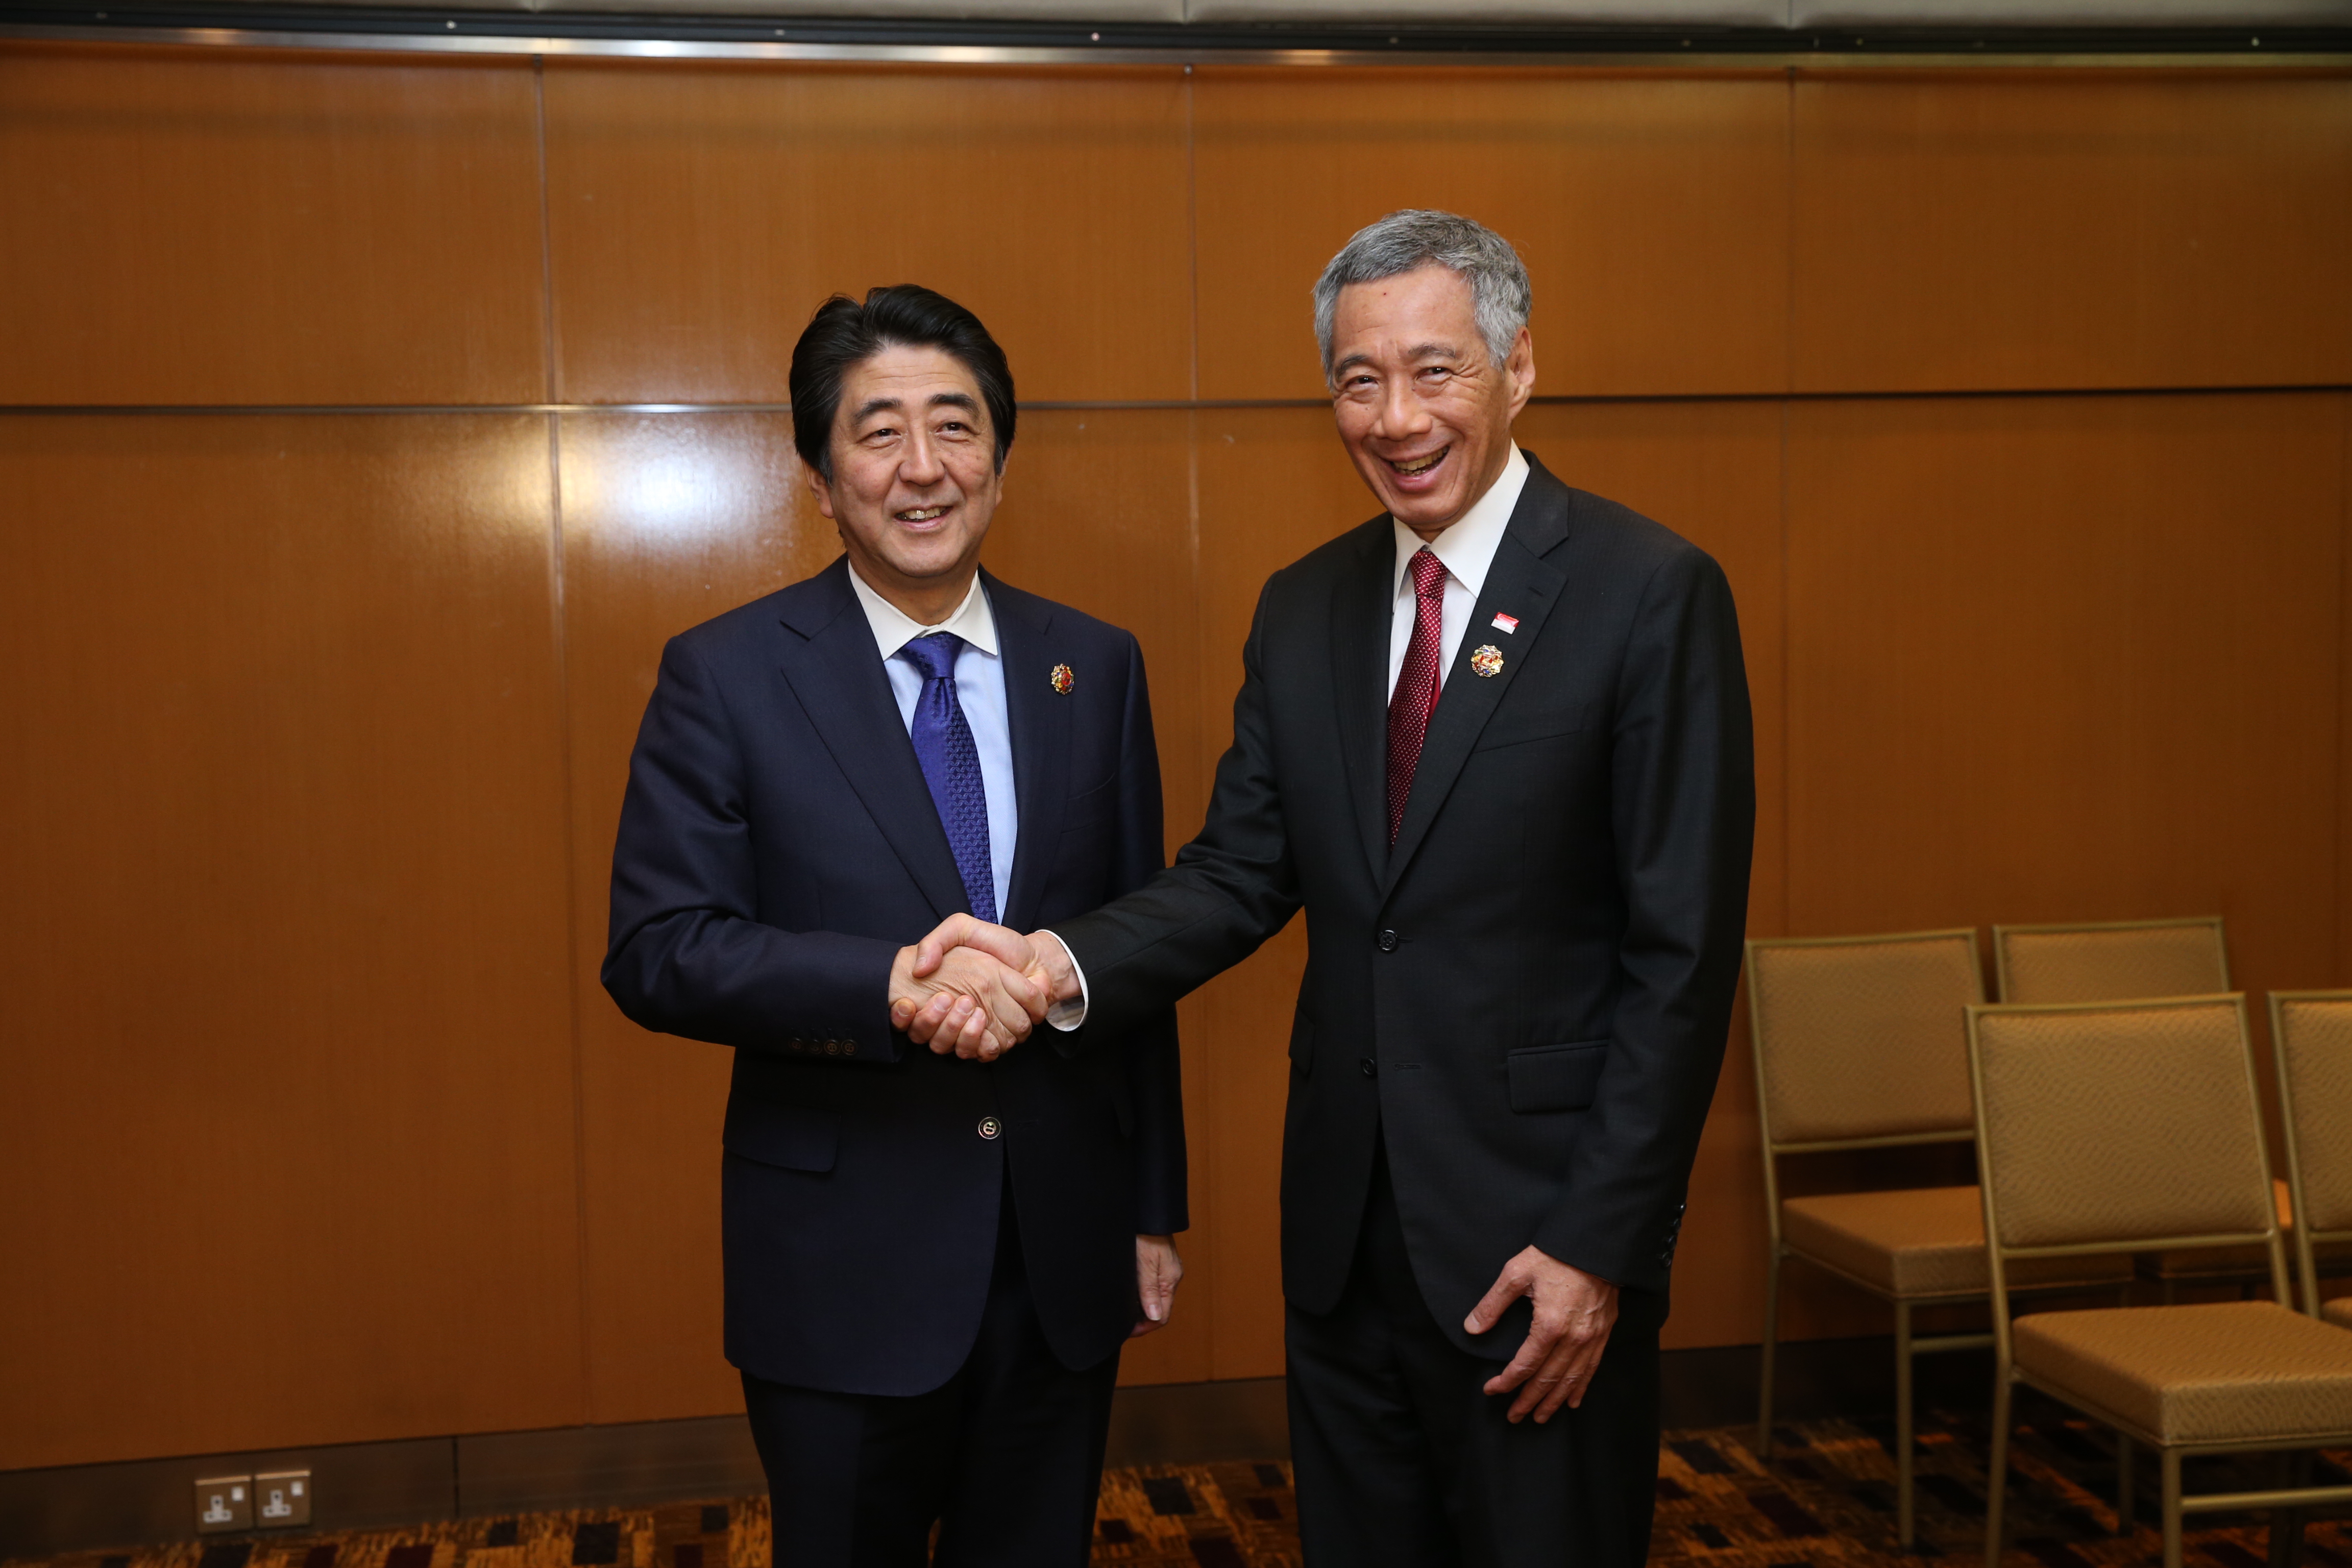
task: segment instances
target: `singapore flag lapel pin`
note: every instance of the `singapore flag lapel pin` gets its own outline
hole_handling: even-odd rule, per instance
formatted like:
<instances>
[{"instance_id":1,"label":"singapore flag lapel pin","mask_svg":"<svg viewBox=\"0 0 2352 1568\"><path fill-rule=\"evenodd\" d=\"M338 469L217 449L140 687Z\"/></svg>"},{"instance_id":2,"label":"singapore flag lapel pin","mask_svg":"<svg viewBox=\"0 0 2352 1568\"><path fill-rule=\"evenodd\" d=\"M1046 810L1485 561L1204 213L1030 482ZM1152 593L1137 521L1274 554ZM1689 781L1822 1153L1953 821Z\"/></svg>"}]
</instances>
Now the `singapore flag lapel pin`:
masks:
<instances>
[{"instance_id":1,"label":"singapore flag lapel pin","mask_svg":"<svg viewBox=\"0 0 2352 1568\"><path fill-rule=\"evenodd\" d=\"M1496 628L1507 634L1515 634L1518 622L1518 617L1507 614L1498 612L1494 616L1490 624Z\"/></svg>"}]
</instances>

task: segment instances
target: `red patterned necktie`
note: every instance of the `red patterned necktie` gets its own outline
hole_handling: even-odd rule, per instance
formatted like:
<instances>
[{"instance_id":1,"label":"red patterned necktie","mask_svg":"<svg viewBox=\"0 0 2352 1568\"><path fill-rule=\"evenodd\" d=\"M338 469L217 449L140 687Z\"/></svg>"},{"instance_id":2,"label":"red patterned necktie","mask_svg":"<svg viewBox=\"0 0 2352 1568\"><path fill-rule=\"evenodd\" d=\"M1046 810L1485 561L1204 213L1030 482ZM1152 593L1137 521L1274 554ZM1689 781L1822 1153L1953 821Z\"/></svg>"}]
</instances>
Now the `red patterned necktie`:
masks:
<instances>
[{"instance_id":1,"label":"red patterned necktie","mask_svg":"<svg viewBox=\"0 0 2352 1568\"><path fill-rule=\"evenodd\" d=\"M1445 565L1424 545L1408 562L1416 595L1415 623L1388 710L1386 779L1390 843L1395 843L1427 729L1440 693L1439 668Z\"/></svg>"}]
</instances>

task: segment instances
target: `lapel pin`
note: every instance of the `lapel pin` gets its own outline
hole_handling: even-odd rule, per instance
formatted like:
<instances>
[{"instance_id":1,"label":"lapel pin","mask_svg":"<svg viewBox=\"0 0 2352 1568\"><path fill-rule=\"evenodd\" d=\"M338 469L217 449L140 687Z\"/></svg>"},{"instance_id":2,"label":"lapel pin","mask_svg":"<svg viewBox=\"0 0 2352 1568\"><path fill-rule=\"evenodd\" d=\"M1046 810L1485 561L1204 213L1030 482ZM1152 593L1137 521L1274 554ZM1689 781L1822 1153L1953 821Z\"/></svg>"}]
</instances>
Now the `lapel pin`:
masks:
<instances>
[{"instance_id":1,"label":"lapel pin","mask_svg":"<svg viewBox=\"0 0 2352 1568\"><path fill-rule=\"evenodd\" d=\"M1505 659L1500 650L1492 645L1479 647L1472 655L1469 662L1475 673L1481 678L1493 678L1504 668Z\"/></svg>"},{"instance_id":2,"label":"lapel pin","mask_svg":"<svg viewBox=\"0 0 2352 1568\"><path fill-rule=\"evenodd\" d=\"M1049 673L1049 683L1053 690L1058 694L1067 695L1073 689L1075 681L1073 669L1067 664L1056 664Z\"/></svg>"},{"instance_id":3,"label":"lapel pin","mask_svg":"<svg viewBox=\"0 0 2352 1568\"><path fill-rule=\"evenodd\" d=\"M1507 634L1514 634L1518 624L1518 618L1513 616L1498 612L1494 616L1490 624L1496 628Z\"/></svg>"}]
</instances>

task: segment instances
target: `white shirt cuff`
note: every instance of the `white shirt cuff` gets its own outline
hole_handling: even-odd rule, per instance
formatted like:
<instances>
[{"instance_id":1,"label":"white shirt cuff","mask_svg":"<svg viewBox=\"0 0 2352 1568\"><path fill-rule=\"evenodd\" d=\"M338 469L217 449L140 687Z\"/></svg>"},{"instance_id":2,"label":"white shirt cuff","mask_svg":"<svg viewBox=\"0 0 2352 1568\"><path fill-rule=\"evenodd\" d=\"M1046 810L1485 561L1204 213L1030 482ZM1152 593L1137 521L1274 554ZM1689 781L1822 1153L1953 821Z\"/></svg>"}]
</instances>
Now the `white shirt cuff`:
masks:
<instances>
[{"instance_id":1,"label":"white shirt cuff","mask_svg":"<svg viewBox=\"0 0 2352 1568\"><path fill-rule=\"evenodd\" d=\"M1075 954L1055 933L1046 931L1042 934L1052 935L1068 958L1078 986L1078 995L1075 998L1055 1001L1049 1005L1045 1018L1048 1026L1064 1032L1075 1031L1084 1024L1089 1007L1089 998L1083 969Z\"/></svg>"}]
</instances>

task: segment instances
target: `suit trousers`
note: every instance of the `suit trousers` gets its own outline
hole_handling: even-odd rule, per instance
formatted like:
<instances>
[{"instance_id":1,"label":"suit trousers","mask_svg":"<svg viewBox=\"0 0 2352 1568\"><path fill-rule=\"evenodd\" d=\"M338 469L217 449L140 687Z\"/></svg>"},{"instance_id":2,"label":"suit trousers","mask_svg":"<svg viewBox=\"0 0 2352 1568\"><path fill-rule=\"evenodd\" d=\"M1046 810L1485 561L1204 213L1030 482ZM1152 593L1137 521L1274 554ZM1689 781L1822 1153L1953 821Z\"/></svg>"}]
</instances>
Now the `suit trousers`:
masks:
<instances>
[{"instance_id":1,"label":"suit trousers","mask_svg":"<svg viewBox=\"0 0 2352 1568\"><path fill-rule=\"evenodd\" d=\"M1620 1315L1580 1408L1562 1408L1545 1425L1505 1419L1513 1396L1481 1392L1503 1363L1459 1350L1431 1315L1411 1267L1385 1155L1380 1152L1346 1289L1333 1311L1318 1316L1290 1308L1286 1318L1289 1415L1301 1533L1307 1568L1637 1568L1647 1555L1655 1489L1659 1433L1658 1339L1665 1302L1654 1292L1621 1291Z\"/></svg>"},{"instance_id":2,"label":"suit trousers","mask_svg":"<svg viewBox=\"0 0 2352 1568\"><path fill-rule=\"evenodd\" d=\"M777 1568L1081 1568L1089 1555L1118 1356L1075 1373L1060 1363L1045 1339L1031 1300L1009 1185L1002 1200L992 1274L976 1343L960 1370L940 1388L915 1396L857 1395L793 1387L742 1374L748 1415L770 1487ZM940 1527L935 1558L929 1543L935 1521Z\"/></svg>"}]
</instances>

